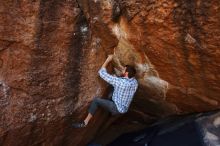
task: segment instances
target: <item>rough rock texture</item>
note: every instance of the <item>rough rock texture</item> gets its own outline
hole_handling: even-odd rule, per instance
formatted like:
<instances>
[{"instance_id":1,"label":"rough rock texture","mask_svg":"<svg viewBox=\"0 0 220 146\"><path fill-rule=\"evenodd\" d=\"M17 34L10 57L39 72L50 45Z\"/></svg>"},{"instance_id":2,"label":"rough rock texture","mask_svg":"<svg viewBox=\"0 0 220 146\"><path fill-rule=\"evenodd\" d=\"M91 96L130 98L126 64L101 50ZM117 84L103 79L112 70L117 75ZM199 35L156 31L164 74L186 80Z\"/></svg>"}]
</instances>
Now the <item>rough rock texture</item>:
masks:
<instances>
[{"instance_id":1,"label":"rough rock texture","mask_svg":"<svg viewBox=\"0 0 220 146\"><path fill-rule=\"evenodd\" d=\"M68 0L64 1L56 0L43 0L23 1L1 0L0 5L0 109L0 145L48 145L84 145L96 136L103 132L99 130L104 124L108 131L112 131L113 136L110 132L109 137L113 137L123 131L133 130L141 127L151 121L168 115L207 111L219 108L220 77L219 73L220 69L219 48L220 44L220 2L216 0L203 1L199 0L151 0L147 1L141 0ZM97 72L104 61L107 55L115 53L114 64L116 72L120 70L120 65L130 64L135 66L138 72L139 89L129 112L111 124L104 122L109 120L109 115L103 111L98 111L88 128L80 130L70 128L71 121L80 121L85 117L89 103L96 96L103 96L107 94L107 85L98 77ZM113 130L107 129L113 125Z\"/></svg>"}]
</instances>

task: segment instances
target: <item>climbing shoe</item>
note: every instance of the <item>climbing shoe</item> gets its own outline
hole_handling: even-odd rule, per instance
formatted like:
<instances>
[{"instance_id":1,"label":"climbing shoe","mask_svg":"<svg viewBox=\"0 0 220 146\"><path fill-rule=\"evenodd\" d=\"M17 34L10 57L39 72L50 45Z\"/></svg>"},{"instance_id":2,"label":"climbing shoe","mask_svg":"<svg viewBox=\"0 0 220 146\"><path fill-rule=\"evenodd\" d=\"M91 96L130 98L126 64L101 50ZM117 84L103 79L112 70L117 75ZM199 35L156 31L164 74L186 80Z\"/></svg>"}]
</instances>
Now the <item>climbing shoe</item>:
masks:
<instances>
[{"instance_id":1,"label":"climbing shoe","mask_svg":"<svg viewBox=\"0 0 220 146\"><path fill-rule=\"evenodd\" d=\"M82 128L86 127L86 125L84 121L83 122L77 123L73 123L72 126L74 128Z\"/></svg>"}]
</instances>

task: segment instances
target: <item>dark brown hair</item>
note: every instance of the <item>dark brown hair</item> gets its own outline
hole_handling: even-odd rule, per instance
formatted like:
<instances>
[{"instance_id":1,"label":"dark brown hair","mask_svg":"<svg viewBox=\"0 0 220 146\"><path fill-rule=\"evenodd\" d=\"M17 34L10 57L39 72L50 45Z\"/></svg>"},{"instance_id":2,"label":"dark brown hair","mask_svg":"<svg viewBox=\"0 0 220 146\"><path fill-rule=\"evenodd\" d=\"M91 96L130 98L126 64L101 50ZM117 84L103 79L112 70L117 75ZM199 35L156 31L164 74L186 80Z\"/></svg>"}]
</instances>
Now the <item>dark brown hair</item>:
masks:
<instances>
[{"instance_id":1,"label":"dark brown hair","mask_svg":"<svg viewBox=\"0 0 220 146\"><path fill-rule=\"evenodd\" d=\"M136 73L136 69L132 66L128 65L126 65L126 72L128 72L128 77L130 78L134 77Z\"/></svg>"}]
</instances>

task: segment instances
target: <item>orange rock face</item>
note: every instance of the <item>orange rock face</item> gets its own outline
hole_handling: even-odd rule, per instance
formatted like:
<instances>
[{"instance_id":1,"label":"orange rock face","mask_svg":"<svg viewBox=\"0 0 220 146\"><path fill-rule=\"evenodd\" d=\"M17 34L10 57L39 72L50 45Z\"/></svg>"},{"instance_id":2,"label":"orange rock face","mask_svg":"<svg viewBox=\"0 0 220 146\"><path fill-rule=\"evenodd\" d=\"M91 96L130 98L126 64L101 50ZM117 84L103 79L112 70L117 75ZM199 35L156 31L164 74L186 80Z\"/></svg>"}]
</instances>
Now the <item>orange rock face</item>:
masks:
<instances>
[{"instance_id":1,"label":"orange rock face","mask_svg":"<svg viewBox=\"0 0 220 146\"><path fill-rule=\"evenodd\" d=\"M213 0L202 1L198 0L191 1L177 0L151 0L147 1L141 0L100 0L82 1L73 0L61 1L57 0L47 1L14 1L6 0L0 2L0 104L1 108L0 133L0 145L77 145L85 145L92 139L99 136L102 131L111 131L108 137L113 137L121 132L136 129L155 119L170 115L213 110L219 109L220 71L219 47L220 37L219 1ZM113 65L113 69L120 72L120 65L130 64L136 67L139 84L139 88L129 112L109 126L106 122L110 118L105 111L98 111L88 127L84 129L72 129L70 126L73 121L81 121L87 113L87 109L92 99L96 96L105 96L108 90L106 83L99 78L97 73L108 54L115 54ZM116 134L113 129L118 126ZM103 126L107 129L100 130Z\"/></svg>"}]
</instances>

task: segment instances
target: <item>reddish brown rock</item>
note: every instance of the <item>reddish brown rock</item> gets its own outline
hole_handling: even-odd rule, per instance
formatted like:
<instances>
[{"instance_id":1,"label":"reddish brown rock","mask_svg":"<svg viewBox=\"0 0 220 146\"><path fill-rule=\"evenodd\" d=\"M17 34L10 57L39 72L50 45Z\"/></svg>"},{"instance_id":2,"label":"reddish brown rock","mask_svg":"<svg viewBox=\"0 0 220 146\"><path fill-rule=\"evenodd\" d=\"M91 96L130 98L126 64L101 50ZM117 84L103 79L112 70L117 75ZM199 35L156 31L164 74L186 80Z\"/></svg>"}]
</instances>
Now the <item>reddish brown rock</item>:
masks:
<instances>
[{"instance_id":1,"label":"reddish brown rock","mask_svg":"<svg viewBox=\"0 0 220 146\"><path fill-rule=\"evenodd\" d=\"M102 143L106 143L113 138L123 132L138 129L158 118L170 115L213 110L218 109L220 100L219 95L220 88L219 77L219 47L220 33L219 26L220 22L219 15L220 1L203 1L197 0L193 1L175 0L170 1L164 0L155 1L133 0L96 0L88 1L84 0L78 1L74 0L62 1L57 0L49 1L14 1L6 0L0 2L0 104L1 108L0 133L0 145L72 145L84 145L95 138ZM107 85L98 76L97 72L108 54L115 53L114 68L120 70L120 65L130 64L135 66L138 72L137 76L139 83L139 88L129 112L115 120L102 110L98 112L87 128L83 129L72 129L70 126L73 121L81 121L87 113L88 106L94 96L105 96L107 92Z\"/></svg>"}]
</instances>

